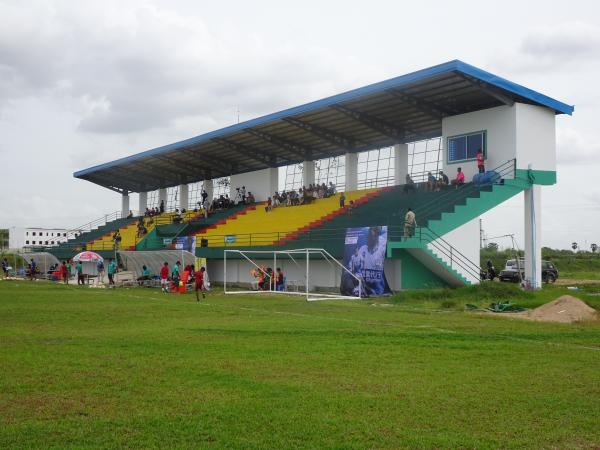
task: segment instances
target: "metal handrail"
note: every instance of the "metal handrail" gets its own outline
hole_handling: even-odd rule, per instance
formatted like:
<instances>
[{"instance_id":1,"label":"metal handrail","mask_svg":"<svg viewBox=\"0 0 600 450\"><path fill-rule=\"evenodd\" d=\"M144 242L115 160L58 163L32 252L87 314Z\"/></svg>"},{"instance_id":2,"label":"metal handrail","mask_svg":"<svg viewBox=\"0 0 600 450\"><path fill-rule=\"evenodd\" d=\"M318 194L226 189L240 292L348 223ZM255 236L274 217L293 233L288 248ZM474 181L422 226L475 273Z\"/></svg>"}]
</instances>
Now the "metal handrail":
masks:
<instances>
[{"instance_id":1,"label":"metal handrail","mask_svg":"<svg viewBox=\"0 0 600 450\"><path fill-rule=\"evenodd\" d=\"M420 227L414 237L425 243L430 245L449 258L451 268L455 264L462 268L472 276L479 279L481 272L481 267L472 261L461 252L454 247L439 235L432 230L426 227Z\"/></svg>"},{"instance_id":2,"label":"metal handrail","mask_svg":"<svg viewBox=\"0 0 600 450\"><path fill-rule=\"evenodd\" d=\"M440 201L452 196L456 189L449 189L439 195L419 209L419 216L426 216L439 205ZM510 172L514 177L516 164L516 159L511 159L491 170L498 173L500 179L509 174ZM462 189L462 193L469 192L467 193L479 191L479 186L471 183L460 187L457 189ZM485 185L495 184L498 182L496 181L491 181Z\"/></svg>"}]
</instances>

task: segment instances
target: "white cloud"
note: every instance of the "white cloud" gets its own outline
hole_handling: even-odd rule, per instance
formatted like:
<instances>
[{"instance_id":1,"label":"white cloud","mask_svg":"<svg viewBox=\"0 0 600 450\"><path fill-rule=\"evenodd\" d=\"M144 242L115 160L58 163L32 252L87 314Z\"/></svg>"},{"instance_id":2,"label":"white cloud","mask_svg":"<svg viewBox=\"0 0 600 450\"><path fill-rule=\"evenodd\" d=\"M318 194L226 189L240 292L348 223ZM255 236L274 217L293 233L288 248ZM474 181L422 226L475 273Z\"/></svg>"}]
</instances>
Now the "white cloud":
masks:
<instances>
[{"instance_id":1,"label":"white cloud","mask_svg":"<svg viewBox=\"0 0 600 450\"><path fill-rule=\"evenodd\" d=\"M318 85L333 78L332 67L322 63L333 58L327 51L316 48L297 48L286 43L266 42L258 35L222 35L212 31L200 17L189 17L139 1L126 3L110 1L102 3L102 7L69 3L69 8L52 8L36 5L42 10L33 15L30 8L19 8L14 5L0 4L0 16L10 16L9 26L0 32L0 76L0 99L5 101L31 95L44 95L79 98L83 115L80 125L82 131L98 133L138 132L154 128L169 127L178 119L186 117L199 118L233 106L244 100L243 110L251 116L267 112L280 105L291 104L298 98L296 87L302 85ZM27 21L28 27L13 25Z\"/></svg>"},{"instance_id":2,"label":"white cloud","mask_svg":"<svg viewBox=\"0 0 600 450\"><path fill-rule=\"evenodd\" d=\"M580 21L568 21L541 27L535 27L520 39L519 45L515 48L506 48L494 53L491 63L495 68L516 73L535 73L546 74L550 71L571 73L575 70L582 70L582 67L597 64L600 59L600 27L594 24Z\"/></svg>"},{"instance_id":3,"label":"white cloud","mask_svg":"<svg viewBox=\"0 0 600 450\"><path fill-rule=\"evenodd\" d=\"M596 141L591 141L576 129L569 127L557 127L557 163L561 165L579 165L584 166L590 163L598 163L600 160L600 142Z\"/></svg>"}]
</instances>

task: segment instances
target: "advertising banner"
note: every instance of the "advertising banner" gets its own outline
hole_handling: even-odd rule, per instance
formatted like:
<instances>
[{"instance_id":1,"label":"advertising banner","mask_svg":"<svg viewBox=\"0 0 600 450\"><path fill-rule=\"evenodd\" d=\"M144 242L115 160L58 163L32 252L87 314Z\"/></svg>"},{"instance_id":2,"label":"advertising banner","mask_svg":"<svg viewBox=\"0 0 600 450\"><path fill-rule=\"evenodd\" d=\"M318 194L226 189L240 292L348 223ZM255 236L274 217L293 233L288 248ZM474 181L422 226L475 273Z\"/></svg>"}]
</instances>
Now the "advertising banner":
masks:
<instances>
[{"instance_id":1,"label":"advertising banner","mask_svg":"<svg viewBox=\"0 0 600 450\"><path fill-rule=\"evenodd\" d=\"M386 296L392 293L385 276L384 269L384 262L386 254L387 238L387 226L375 226L371 227L347 228L343 264L352 273L361 280L362 288L361 296ZM342 295L358 295L358 281L343 270L340 289Z\"/></svg>"},{"instance_id":2,"label":"advertising banner","mask_svg":"<svg viewBox=\"0 0 600 450\"><path fill-rule=\"evenodd\" d=\"M196 242L196 235L190 236L178 237L172 240L172 244L175 249L188 251L195 254Z\"/></svg>"}]
</instances>

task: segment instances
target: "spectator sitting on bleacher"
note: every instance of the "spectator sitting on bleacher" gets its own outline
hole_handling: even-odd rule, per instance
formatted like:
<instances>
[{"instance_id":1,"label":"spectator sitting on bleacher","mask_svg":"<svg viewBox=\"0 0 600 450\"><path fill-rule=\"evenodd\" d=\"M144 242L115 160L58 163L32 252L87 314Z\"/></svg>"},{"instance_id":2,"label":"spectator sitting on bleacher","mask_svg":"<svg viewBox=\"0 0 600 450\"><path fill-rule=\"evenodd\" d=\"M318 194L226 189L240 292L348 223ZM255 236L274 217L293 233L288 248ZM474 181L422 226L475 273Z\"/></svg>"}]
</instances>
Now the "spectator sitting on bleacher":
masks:
<instances>
[{"instance_id":1,"label":"spectator sitting on bleacher","mask_svg":"<svg viewBox=\"0 0 600 450\"><path fill-rule=\"evenodd\" d=\"M165 207L164 200L161 200L159 208L159 213L161 214L165 212Z\"/></svg>"},{"instance_id":2,"label":"spectator sitting on bleacher","mask_svg":"<svg viewBox=\"0 0 600 450\"><path fill-rule=\"evenodd\" d=\"M449 179L447 175L443 173L444 172L440 170L439 173L439 177L437 185L437 190L439 190L449 185Z\"/></svg>"},{"instance_id":3,"label":"spectator sitting on bleacher","mask_svg":"<svg viewBox=\"0 0 600 450\"><path fill-rule=\"evenodd\" d=\"M137 282L138 281L140 286L144 285L143 284L143 281L147 281L152 279L151 271L147 268L146 264L142 266L142 271L141 276L137 278Z\"/></svg>"},{"instance_id":4,"label":"spectator sitting on bleacher","mask_svg":"<svg viewBox=\"0 0 600 450\"><path fill-rule=\"evenodd\" d=\"M460 185L464 184L465 177L463 171L462 173L461 167L458 167L457 170L457 174L454 180L452 180L452 185L456 186L457 187Z\"/></svg>"},{"instance_id":5,"label":"spectator sitting on bleacher","mask_svg":"<svg viewBox=\"0 0 600 450\"><path fill-rule=\"evenodd\" d=\"M127 216L127 218L131 218L133 217L133 213L132 210L129 210L129 212Z\"/></svg>"},{"instance_id":6,"label":"spectator sitting on bleacher","mask_svg":"<svg viewBox=\"0 0 600 450\"><path fill-rule=\"evenodd\" d=\"M431 192L432 192L435 190L437 185L437 181L435 177L433 176L431 172L428 172L427 179L427 190Z\"/></svg>"},{"instance_id":7,"label":"spectator sitting on bleacher","mask_svg":"<svg viewBox=\"0 0 600 450\"><path fill-rule=\"evenodd\" d=\"M182 221L182 213L177 207L175 211L175 215L173 218L173 223L181 223Z\"/></svg>"},{"instance_id":8,"label":"spectator sitting on bleacher","mask_svg":"<svg viewBox=\"0 0 600 450\"><path fill-rule=\"evenodd\" d=\"M414 182L411 177L410 174L406 174L405 180L405 184L403 188L404 193L407 194L410 191L416 192L416 187Z\"/></svg>"},{"instance_id":9,"label":"spectator sitting on bleacher","mask_svg":"<svg viewBox=\"0 0 600 450\"><path fill-rule=\"evenodd\" d=\"M248 194L246 198L246 204L252 204L256 202L254 195L250 192L248 192Z\"/></svg>"}]
</instances>

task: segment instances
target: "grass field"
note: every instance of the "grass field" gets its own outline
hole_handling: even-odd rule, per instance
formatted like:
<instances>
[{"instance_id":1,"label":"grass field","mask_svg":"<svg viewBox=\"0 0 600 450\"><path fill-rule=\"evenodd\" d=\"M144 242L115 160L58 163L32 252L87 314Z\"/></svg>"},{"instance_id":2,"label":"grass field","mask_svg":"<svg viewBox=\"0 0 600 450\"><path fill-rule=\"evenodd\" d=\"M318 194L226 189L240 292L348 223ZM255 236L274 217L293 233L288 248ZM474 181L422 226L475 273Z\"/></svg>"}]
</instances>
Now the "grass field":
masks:
<instances>
[{"instance_id":1,"label":"grass field","mask_svg":"<svg viewBox=\"0 0 600 450\"><path fill-rule=\"evenodd\" d=\"M191 295L165 295L146 289L96 290L36 282L0 282L0 448L170 447L185 448L594 448L600 447L600 324L569 325L537 323L462 312L464 303L485 303L498 296L526 305L540 304L568 291L556 286L537 294L522 294L512 286L401 294L375 303L371 300L306 303L297 298L211 295L198 305ZM583 293L580 297L598 308L600 297ZM585 292L598 293L600 287L590 286Z\"/></svg>"}]
</instances>

